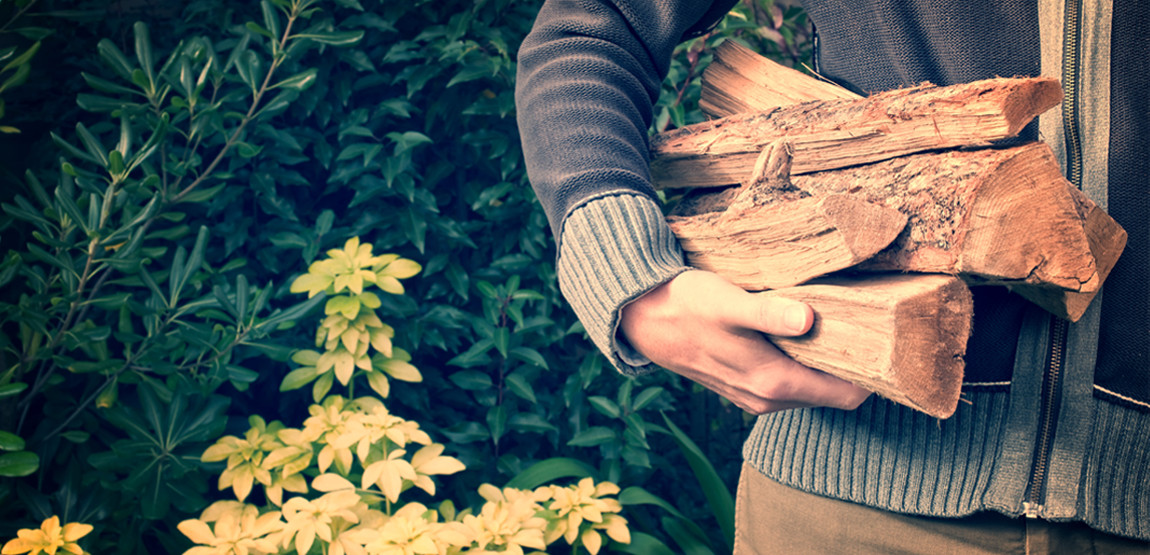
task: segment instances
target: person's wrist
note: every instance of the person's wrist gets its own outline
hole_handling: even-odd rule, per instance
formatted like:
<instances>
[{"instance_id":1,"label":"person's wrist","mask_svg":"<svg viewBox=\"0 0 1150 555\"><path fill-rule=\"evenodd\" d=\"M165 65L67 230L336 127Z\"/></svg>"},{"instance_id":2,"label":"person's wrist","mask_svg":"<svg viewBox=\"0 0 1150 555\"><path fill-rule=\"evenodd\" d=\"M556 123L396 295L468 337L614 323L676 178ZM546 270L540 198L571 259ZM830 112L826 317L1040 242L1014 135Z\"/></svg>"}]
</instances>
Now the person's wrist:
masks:
<instances>
[{"instance_id":1,"label":"person's wrist","mask_svg":"<svg viewBox=\"0 0 1150 555\"><path fill-rule=\"evenodd\" d=\"M657 204L650 198L629 192L596 198L576 208L565 220L560 245L560 255L557 268L561 290L583 324L589 336L618 370L630 374L641 373L655 369L648 360L619 338L617 331L621 311L625 306L686 270L678 243L668 227Z\"/></svg>"}]
</instances>

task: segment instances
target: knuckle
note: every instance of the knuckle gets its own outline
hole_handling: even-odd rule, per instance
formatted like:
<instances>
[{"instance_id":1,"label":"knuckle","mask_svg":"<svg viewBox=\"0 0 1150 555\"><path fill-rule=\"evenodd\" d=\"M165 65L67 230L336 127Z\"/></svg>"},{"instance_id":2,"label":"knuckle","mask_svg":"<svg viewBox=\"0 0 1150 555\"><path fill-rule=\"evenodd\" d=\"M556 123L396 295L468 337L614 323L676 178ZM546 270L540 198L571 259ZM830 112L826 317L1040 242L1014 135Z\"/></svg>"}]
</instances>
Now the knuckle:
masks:
<instances>
[{"instance_id":1,"label":"knuckle","mask_svg":"<svg viewBox=\"0 0 1150 555\"><path fill-rule=\"evenodd\" d=\"M859 389L843 399L839 408L847 410L855 410L870 397L871 392Z\"/></svg>"},{"instance_id":2,"label":"knuckle","mask_svg":"<svg viewBox=\"0 0 1150 555\"><path fill-rule=\"evenodd\" d=\"M764 400L777 401L791 399L795 393L795 385L792 381L775 376L770 380L760 384L757 391L757 395Z\"/></svg>"}]
</instances>

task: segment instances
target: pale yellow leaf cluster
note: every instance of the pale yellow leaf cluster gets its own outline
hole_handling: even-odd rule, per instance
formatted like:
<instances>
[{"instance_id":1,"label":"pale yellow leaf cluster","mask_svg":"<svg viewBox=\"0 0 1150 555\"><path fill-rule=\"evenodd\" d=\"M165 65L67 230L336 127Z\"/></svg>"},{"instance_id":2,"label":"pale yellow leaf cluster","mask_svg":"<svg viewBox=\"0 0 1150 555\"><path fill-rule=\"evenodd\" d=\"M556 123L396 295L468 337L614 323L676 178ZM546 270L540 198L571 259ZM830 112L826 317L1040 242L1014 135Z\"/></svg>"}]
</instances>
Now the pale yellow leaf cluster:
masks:
<instances>
[{"instance_id":1,"label":"pale yellow leaf cluster","mask_svg":"<svg viewBox=\"0 0 1150 555\"><path fill-rule=\"evenodd\" d=\"M541 503L550 499L550 488L540 488L534 491L525 491L512 488L500 489L488 484L479 487L479 493L486 501L478 515L464 514L462 522L475 534L475 547L466 553L476 555L502 553L513 555L525 555L524 549L545 550L547 545L544 535L548 522L542 515L544 508Z\"/></svg>"},{"instance_id":2,"label":"pale yellow leaf cluster","mask_svg":"<svg viewBox=\"0 0 1150 555\"><path fill-rule=\"evenodd\" d=\"M568 487L550 486L552 498L549 508L557 517L549 523L546 532L546 539L549 544L561 537L569 544L573 545L578 541L593 555L597 554L604 542L600 532L604 532L610 538L621 543L630 543L630 532L625 519L618 514L623 509L617 499L604 497L619 493L618 486L610 482L602 482L596 485L591 478L585 478L576 484Z\"/></svg>"},{"instance_id":3,"label":"pale yellow leaf cluster","mask_svg":"<svg viewBox=\"0 0 1150 555\"><path fill-rule=\"evenodd\" d=\"M261 514L256 506L235 501L219 501L206 508L199 519L189 519L179 523L178 528L183 534L198 545L186 551L184 555L261 555L279 553L278 545L284 525L279 511L273 511Z\"/></svg>"},{"instance_id":4,"label":"pale yellow leaf cluster","mask_svg":"<svg viewBox=\"0 0 1150 555\"><path fill-rule=\"evenodd\" d=\"M363 293L365 284L370 283L389 293L402 295L404 291L402 284L398 280L412 277L422 269L418 263L392 254L377 256L372 255L372 245L368 243L361 244L358 237L353 237L347 240L342 249L332 249L327 252L328 258L312 263L309 267L308 272L295 280L290 287L292 292L308 292L309 298L323 292L333 295L346 290L357 295Z\"/></svg>"},{"instance_id":5,"label":"pale yellow leaf cluster","mask_svg":"<svg viewBox=\"0 0 1150 555\"><path fill-rule=\"evenodd\" d=\"M86 552L75 542L92 531L93 526L82 523L69 523L61 526L58 516L54 515L43 521L39 529L21 529L17 531L17 538L7 541L0 552L4 555L14 555L23 554L38 555L42 553L49 555L55 555L59 552L77 555L86 555Z\"/></svg>"},{"instance_id":6,"label":"pale yellow leaf cluster","mask_svg":"<svg viewBox=\"0 0 1150 555\"><path fill-rule=\"evenodd\" d=\"M302 351L293 356L293 361L305 365L292 371L283 381L282 389L295 389L314 380L313 397L317 403L327 394L336 379L342 386L349 386L357 370L365 373L370 387L385 399L390 391L388 376L405 381L422 381L422 376L410 362L410 355L392 347L395 329L384 323L374 311L382 306L379 296L364 288L373 285L390 294L402 295L405 291L399 280L415 276L421 269L421 265L393 254L373 256L372 246L354 237L346 241L344 248L328 250L328 258L312 263L307 273L294 280L291 287L292 292L307 292L311 297L323 292L329 296L324 307L325 317L317 330L316 343L324 352Z\"/></svg>"}]
</instances>

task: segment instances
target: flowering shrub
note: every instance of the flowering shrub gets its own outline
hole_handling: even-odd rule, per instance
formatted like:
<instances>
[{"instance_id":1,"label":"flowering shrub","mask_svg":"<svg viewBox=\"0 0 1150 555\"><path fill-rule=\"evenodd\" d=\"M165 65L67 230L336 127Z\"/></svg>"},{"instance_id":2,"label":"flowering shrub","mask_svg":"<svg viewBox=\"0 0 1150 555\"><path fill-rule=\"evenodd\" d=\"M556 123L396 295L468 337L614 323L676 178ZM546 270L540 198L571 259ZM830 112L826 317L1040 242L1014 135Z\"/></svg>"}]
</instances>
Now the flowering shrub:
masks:
<instances>
[{"instance_id":1,"label":"flowering shrub","mask_svg":"<svg viewBox=\"0 0 1150 555\"><path fill-rule=\"evenodd\" d=\"M608 496L620 493L616 485L587 478L572 486L547 485L529 490L482 485L478 493L487 502L477 510L456 511L449 500L432 509L418 502L400 503L402 494L414 486L434 497L436 489L432 476L455 474L465 469L462 463L451 457L414 422L392 414L380 400L369 396L352 400L330 395L323 403L311 406L301 429L287 428L277 421L267 425L258 415L249 419L251 427L243 437L225 436L205 451L201 460L208 462L228 461L219 479L219 489L231 489L238 500L212 503L197 519L183 520L178 529L198 545L185 554L309 553L318 542L328 554L400 554L524 553L524 549L542 550L559 539L597 554L604 544L603 535L620 543L630 543L630 533L619 501ZM264 508L245 502L257 484L263 487L267 502ZM284 500L284 491L301 494Z\"/></svg>"},{"instance_id":2,"label":"flowering shrub","mask_svg":"<svg viewBox=\"0 0 1150 555\"><path fill-rule=\"evenodd\" d=\"M217 482L220 490L231 489L237 500L218 501L204 510L199 518L182 521L177 528L198 545L185 552L189 555L268 553L310 553L318 544L322 553L334 555L403 554L524 553L524 549L541 550L560 539L596 555L604 544L603 534L620 543L630 543L630 533L619 501L608 496L620 493L616 485L587 478L572 486L544 485L532 491L483 485L478 493L487 502L476 511L469 509L457 513L449 500L434 508L400 498L413 487L434 498L437 486L431 477L455 474L466 468L458 459L443 455L445 448L415 423L392 413L378 397L325 396L336 380L353 391L356 377L364 376L372 390L381 397L388 396L387 376L408 381L420 381L419 371L408 363L410 356L390 343L395 331L373 312L382 302L366 288L373 285L393 295L404 292L399 280L418 273L420 265L393 255L373 256L371 246L353 237L294 281L291 291L328 295L316 342L326 352L300 351L291 359L305 366L289 373L280 389L294 389L312 381L316 401L300 428L289 428L277 421L269 424L259 415L249 417L250 428L242 437L224 436L203 452L201 461L227 463ZM267 504L260 506L246 502L259 485Z\"/></svg>"}]
</instances>

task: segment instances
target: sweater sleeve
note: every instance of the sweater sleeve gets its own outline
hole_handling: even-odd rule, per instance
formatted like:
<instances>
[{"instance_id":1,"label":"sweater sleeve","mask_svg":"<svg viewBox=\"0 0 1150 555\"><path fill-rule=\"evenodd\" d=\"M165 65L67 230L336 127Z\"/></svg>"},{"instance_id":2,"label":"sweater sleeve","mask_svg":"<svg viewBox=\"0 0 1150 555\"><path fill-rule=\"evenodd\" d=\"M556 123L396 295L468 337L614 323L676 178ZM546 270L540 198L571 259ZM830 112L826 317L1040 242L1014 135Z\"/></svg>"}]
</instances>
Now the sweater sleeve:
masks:
<instances>
[{"instance_id":1,"label":"sweater sleeve","mask_svg":"<svg viewBox=\"0 0 1150 555\"><path fill-rule=\"evenodd\" d=\"M589 199L615 189L653 197L649 174L648 131L653 116L652 106L658 98L674 47L691 31L718 18L730 0L718 0L716 9L710 0L547 0L519 50L516 89L517 120L529 179L548 216L555 238L562 240L562 224L571 211Z\"/></svg>"},{"instance_id":2,"label":"sweater sleeve","mask_svg":"<svg viewBox=\"0 0 1150 555\"><path fill-rule=\"evenodd\" d=\"M517 117L529 179L546 212L559 246L558 272L561 289L591 338L617 369L627 374L640 373L656 368L646 358L626 345L617 332L620 311L629 302L686 270L679 248L655 201L649 173L648 132L663 78L667 73L673 48L686 37L718 20L734 0L547 0L519 51L516 97Z\"/></svg>"}]
</instances>

